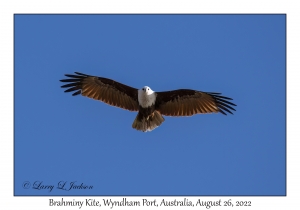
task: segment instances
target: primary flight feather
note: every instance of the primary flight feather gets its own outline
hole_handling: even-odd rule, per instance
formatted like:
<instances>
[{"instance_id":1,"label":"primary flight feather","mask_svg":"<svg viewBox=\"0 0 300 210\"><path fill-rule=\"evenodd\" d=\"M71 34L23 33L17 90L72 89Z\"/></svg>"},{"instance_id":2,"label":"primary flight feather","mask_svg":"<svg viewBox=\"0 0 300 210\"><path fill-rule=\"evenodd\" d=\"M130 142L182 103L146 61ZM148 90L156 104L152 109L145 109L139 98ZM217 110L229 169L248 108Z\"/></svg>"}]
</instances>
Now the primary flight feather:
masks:
<instances>
[{"instance_id":1,"label":"primary flight feather","mask_svg":"<svg viewBox=\"0 0 300 210\"><path fill-rule=\"evenodd\" d=\"M138 111L138 114L133 122L132 127L143 132L150 131L161 125L164 120L162 115L171 116L190 116L196 114L211 113L215 113L219 112L225 115L236 110L232 107L237 105L231 102L230 103L231 98L225 97L219 93L205 92L187 89L183 89L161 92L155 92L147 86L140 89L137 89L120 83L110 79L75 72L75 75L66 74L64 75L72 79L64 79L59 81L68 83L60 87L65 88L69 88L64 92L71 92L76 91L71 95L75 96L80 94L87 97L104 102L110 105L122 108L131 111Z\"/></svg>"}]
</instances>

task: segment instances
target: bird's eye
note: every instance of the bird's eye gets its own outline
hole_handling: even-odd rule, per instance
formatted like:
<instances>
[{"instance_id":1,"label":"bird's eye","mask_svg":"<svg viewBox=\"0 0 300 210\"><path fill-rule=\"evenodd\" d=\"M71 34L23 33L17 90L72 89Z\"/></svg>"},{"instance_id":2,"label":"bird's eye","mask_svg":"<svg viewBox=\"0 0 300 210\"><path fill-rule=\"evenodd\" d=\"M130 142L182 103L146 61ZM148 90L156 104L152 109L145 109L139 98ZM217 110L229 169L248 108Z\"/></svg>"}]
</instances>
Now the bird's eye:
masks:
<instances>
[{"instance_id":1,"label":"bird's eye","mask_svg":"<svg viewBox=\"0 0 300 210\"><path fill-rule=\"evenodd\" d=\"M144 90L144 88L141 89Z\"/></svg>"}]
</instances>

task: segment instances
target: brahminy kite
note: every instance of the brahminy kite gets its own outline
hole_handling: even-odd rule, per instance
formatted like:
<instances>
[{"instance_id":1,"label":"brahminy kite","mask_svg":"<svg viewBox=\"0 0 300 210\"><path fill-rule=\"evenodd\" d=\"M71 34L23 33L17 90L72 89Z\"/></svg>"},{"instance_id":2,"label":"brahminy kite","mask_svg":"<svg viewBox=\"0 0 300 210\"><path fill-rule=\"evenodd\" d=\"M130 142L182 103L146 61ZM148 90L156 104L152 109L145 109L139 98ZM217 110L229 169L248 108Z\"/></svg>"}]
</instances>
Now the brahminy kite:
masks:
<instances>
[{"instance_id":1,"label":"brahminy kite","mask_svg":"<svg viewBox=\"0 0 300 210\"><path fill-rule=\"evenodd\" d=\"M65 92L77 91L71 95L75 96L80 94L87 97L104 102L104 103L131 111L137 111L138 113L132 125L133 128L144 132L151 131L162 124L165 118L161 115L170 116L189 116L197 114L212 113L221 113L227 116L226 112L233 114L230 110L236 111L232 106L236 106L234 103L230 102L231 98L225 97L219 93L198 91L189 89L183 89L161 92L155 92L147 86L138 89L128 86L107 78L93 76L77 72L73 75L67 74L64 75L73 79L64 79L59 81L69 83L60 87L64 88L68 88Z\"/></svg>"}]
</instances>

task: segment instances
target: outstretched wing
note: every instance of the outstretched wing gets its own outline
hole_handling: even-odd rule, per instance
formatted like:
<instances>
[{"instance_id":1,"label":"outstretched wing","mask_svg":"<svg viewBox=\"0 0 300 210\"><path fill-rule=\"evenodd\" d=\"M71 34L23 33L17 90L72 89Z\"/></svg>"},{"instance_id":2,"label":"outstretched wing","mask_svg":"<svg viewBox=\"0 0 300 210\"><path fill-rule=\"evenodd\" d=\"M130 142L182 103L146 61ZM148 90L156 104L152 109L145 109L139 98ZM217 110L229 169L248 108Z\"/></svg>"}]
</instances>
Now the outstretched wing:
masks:
<instances>
[{"instance_id":1,"label":"outstretched wing","mask_svg":"<svg viewBox=\"0 0 300 210\"><path fill-rule=\"evenodd\" d=\"M75 96L80 94L87 97L104 102L110 105L118 107L132 111L138 111L139 109L138 98L137 93L138 95L138 90L110 79L94 76L92 76L76 72L74 75L66 74L64 75L73 79L64 79L59 81L69 83L60 87L65 88L70 88L64 91L68 92L77 91L71 95Z\"/></svg>"},{"instance_id":2,"label":"outstretched wing","mask_svg":"<svg viewBox=\"0 0 300 210\"><path fill-rule=\"evenodd\" d=\"M186 89L180 89L178 90L162 92L157 92L156 105L157 110L159 110L161 114L168 116L190 116L196 114L206 113L210 113L214 112L215 113L220 112L225 115L227 115L226 112L233 114L230 110L236 111L232 106L236 106L234 103L230 102L231 98L226 97L222 96L218 93L204 92Z\"/></svg>"}]
</instances>

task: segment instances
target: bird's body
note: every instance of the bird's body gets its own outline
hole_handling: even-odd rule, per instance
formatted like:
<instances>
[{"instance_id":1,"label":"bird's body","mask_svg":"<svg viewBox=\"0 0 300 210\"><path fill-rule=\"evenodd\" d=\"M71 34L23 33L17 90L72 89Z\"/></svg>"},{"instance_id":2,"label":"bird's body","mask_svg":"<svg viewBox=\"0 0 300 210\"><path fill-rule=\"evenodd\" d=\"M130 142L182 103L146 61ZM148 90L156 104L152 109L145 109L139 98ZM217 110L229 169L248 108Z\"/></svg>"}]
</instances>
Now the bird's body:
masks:
<instances>
[{"instance_id":1,"label":"bird's body","mask_svg":"<svg viewBox=\"0 0 300 210\"><path fill-rule=\"evenodd\" d=\"M137 116L133 123L132 127L138 130L146 131L150 131L159 126L164 120L164 119L160 113L155 110L156 98L157 94L153 91L152 91L150 87L146 86L141 89L138 90L139 111Z\"/></svg>"},{"instance_id":2,"label":"bird's body","mask_svg":"<svg viewBox=\"0 0 300 210\"><path fill-rule=\"evenodd\" d=\"M190 116L196 114L218 112L226 115L226 112L233 113L229 110L236 110L231 106L237 106L227 100L233 100L227 97L222 96L218 93L210 93L187 89L183 89L161 92L154 92L150 87L146 86L138 90L110 79L88 75L76 72L76 75L71 75L65 74L72 79L59 80L62 82L69 82L61 87L68 88L65 92L76 91L73 96L80 94L106 103L115 106L131 111L138 111L138 114L133 122L132 127L143 132L150 131L161 125L164 120L162 115L171 116Z\"/></svg>"}]
</instances>

